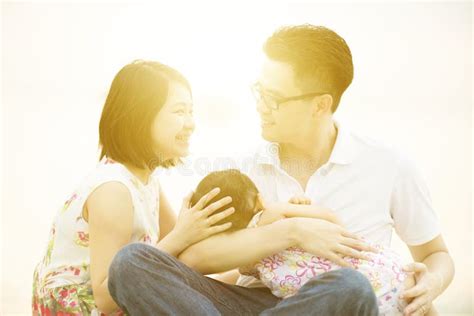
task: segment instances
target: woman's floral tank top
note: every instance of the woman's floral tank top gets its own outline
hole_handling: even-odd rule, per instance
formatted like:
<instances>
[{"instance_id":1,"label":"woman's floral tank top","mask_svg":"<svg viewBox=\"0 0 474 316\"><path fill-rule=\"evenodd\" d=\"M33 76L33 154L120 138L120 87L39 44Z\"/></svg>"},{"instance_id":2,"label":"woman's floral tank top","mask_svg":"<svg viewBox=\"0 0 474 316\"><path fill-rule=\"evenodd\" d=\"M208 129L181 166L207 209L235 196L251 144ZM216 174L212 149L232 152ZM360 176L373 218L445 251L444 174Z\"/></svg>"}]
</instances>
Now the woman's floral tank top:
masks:
<instances>
[{"instance_id":1,"label":"woman's floral tank top","mask_svg":"<svg viewBox=\"0 0 474 316\"><path fill-rule=\"evenodd\" d=\"M33 314L40 315L48 315L60 312L75 315L101 315L93 300L89 264L90 266L89 240L89 224L83 216L83 209L88 196L101 185L108 182L119 182L126 186L131 194L134 210L132 238L129 242L142 242L155 245L158 241L159 237L158 209L159 205L159 186L156 178L150 177L148 184L144 184L123 165L108 159L104 159L73 193L56 215L51 229L49 241L43 260L38 264L34 272L33 293Z\"/></svg>"}]
</instances>

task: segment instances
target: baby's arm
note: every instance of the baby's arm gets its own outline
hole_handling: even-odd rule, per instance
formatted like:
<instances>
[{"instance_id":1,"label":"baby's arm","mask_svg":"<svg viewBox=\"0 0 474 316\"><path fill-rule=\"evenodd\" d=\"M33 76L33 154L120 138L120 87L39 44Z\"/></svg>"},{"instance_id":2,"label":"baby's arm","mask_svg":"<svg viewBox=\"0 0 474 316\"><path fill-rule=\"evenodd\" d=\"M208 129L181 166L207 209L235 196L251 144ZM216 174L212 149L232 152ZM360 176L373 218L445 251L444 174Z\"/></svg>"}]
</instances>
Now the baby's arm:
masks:
<instances>
[{"instance_id":1,"label":"baby's arm","mask_svg":"<svg viewBox=\"0 0 474 316\"><path fill-rule=\"evenodd\" d=\"M257 222L257 226L262 226L267 225L282 219L286 218L281 212L276 210L277 209L267 209L263 211L262 212L258 221Z\"/></svg>"},{"instance_id":2,"label":"baby's arm","mask_svg":"<svg viewBox=\"0 0 474 316\"><path fill-rule=\"evenodd\" d=\"M301 217L321 219L326 220L339 225L342 225L342 223L332 210L317 205L311 204L311 200L305 197L293 197L288 203L282 202L269 204L263 213L258 224L260 226L265 225L284 218L297 217Z\"/></svg>"},{"instance_id":3,"label":"baby's arm","mask_svg":"<svg viewBox=\"0 0 474 316\"><path fill-rule=\"evenodd\" d=\"M342 225L342 223L339 218L335 215L333 211L327 208L322 207L315 205L308 205L306 204L302 205L298 205L289 203L285 203L287 204L283 206L284 208L283 214L286 218L291 217L303 217L321 219L326 220L335 224Z\"/></svg>"}]
</instances>

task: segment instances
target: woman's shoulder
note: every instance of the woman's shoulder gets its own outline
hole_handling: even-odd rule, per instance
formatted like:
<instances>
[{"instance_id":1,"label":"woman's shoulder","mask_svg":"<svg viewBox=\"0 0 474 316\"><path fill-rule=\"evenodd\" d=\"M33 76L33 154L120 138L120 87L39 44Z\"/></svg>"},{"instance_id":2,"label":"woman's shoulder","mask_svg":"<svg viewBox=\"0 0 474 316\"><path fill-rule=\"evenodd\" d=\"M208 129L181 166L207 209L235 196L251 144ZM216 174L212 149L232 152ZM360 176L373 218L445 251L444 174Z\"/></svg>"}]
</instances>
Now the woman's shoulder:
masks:
<instances>
[{"instance_id":1,"label":"woman's shoulder","mask_svg":"<svg viewBox=\"0 0 474 316\"><path fill-rule=\"evenodd\" d=\"M130 194L134 205L137 203L141 203L146 199L158 199L159 191L159 183L155 175L150 176L149 181L147 184L142 183L132 172L128 170L126 166L110 159L103 159L98 164L94 171L89 176L82 186L82 192L86 195L90 194L100 187L103 188L105 184L111 189L117 189L123 193L125 189Z\"/></svg>"},{"instance_id":2,"label":"woman's shoulder","mask_svg":"<svg viewBox=\"0 0 474 316\"><path fill-rule=\"evenodd\" d=\"M82 184L82 189L87 190L85 191L93 190L99 186L108 182L120 182L128 188L133 188L133 178L127 170L123 164L113 161L109 159L102 159L96 166L86 177Z\"/></svg>"},{"instance_id":3,"label":"woman's shoulder","mask_svg":"<svg viewBox=\"0 0 474 316\"><path fill-rule=\"evenodd\" d=\"M130 176L127 173L125 168L122 164L113 162L112 161L102 160L85 176L79 184L69 196L62 209L62 214L66 209L70 209L74 205L81 208L88 198L97 188L110 183L114 186L120 185L124 188L128 189L133 196L134 194L134 186Z\"/></svg>"}]
</instances>

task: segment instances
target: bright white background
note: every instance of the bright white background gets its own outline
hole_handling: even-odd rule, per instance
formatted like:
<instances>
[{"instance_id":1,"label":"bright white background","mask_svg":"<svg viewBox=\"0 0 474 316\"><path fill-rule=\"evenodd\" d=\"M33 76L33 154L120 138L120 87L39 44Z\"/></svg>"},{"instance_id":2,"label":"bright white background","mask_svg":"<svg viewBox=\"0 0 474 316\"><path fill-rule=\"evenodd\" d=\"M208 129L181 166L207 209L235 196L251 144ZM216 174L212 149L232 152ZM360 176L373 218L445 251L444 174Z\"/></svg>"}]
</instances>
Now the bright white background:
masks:
<instances>
[{"instance_id":1,"label":"bright white background","mask_svg":"<svg viewBox=\"0 0 474 316\"><path fill-rule=\"evenodd\" d=\"M112 78L123 65L137 58L158 60L177 68L189 79L193 88L197 129L192 141L192 155L186 168L162 175L162 184L176 210L181 198L205 173L219 157L241 157L252 150L260 140L257 116L248 86L255 79L263 41L277 26L288 24L309 23L328 26L345 38L352 50L355 68L354 81L344 96L336 117L358 131L401 148L416 160L429 186L434 206L440 217L446 241L456 264L456 277L447 292L436 302L442 314L472 314L472 216L471 212L472 54L472 4L418 3L369 4L363 3L341 3L337 4L268 2L245 4L229 2L138 4L125 3L37 4L3 3L2 8L2 170L2 290L0 314L30 314L31 274L45 248L50 224L57 209L86 173L94 167L97 158L98 120ZM408 257L407 249L395 239L393 247Z\"/></svg>"}]
</instances>

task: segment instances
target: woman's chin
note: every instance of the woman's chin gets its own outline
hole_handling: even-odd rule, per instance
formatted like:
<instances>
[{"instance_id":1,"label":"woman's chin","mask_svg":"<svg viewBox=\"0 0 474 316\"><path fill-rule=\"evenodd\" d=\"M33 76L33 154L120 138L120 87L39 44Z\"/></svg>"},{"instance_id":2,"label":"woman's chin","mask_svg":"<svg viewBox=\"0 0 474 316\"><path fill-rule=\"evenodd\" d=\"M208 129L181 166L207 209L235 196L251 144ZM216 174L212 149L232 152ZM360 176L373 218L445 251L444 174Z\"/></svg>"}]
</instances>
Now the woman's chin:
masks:
<instances>
[{"instance_id":1,"label":"woman's chin","mask_svg":"<svg viewBox=\"0 0 474 316\"><path fill-rule=\"evenodd\" d=\"M190 152L189 150L189 146L176 146L172 148L169 148L166 154L165 155L162 151L161 155L163 160L176 160L182 158L184 158L188 156Z\"/></svg>"},{"instance_id":2,"label":"woman's chin","mask_svg":"<svg viewBox=\"0 0 474 316\"><path fill-rule=\"evenodd\" d=\"M174 153L174 157L171 159L178 159L187 157L189 154L189 148L187 147L180 147L182 148L177 148Z\"/></svg>"}]
</instances>

